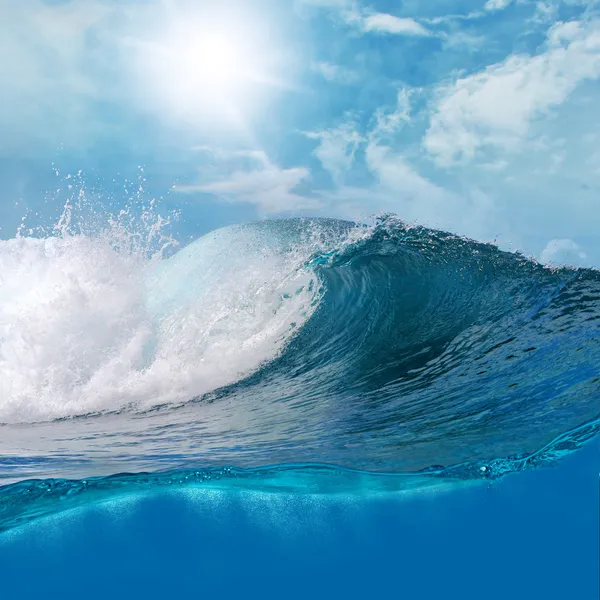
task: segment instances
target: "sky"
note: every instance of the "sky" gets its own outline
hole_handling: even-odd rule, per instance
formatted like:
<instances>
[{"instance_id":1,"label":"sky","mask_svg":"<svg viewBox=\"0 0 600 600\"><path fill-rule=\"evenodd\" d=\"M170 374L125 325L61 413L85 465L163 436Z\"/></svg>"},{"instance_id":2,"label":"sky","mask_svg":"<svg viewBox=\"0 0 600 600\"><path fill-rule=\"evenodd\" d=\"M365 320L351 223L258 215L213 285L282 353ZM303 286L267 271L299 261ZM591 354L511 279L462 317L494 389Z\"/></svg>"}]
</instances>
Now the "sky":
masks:
<instances>
[{"instance_id":1,"label":"sky","mask_svg":"<svg viewBox=\"0 0 600 600\"><path fill-rule=\"evenodd\" d=\"M0 0L0 238L13 238L24 216L33 224L55 219L69 193L82 187L93 202L125 206L131 197L157 198L161 210L179 213L178 235L187 240L220 226L266 218L317 216L362 220L391 211L406 221L497 244L549 263L600 267L600 2L589 0L371 0Z\"/></svg>"}]
</instances>

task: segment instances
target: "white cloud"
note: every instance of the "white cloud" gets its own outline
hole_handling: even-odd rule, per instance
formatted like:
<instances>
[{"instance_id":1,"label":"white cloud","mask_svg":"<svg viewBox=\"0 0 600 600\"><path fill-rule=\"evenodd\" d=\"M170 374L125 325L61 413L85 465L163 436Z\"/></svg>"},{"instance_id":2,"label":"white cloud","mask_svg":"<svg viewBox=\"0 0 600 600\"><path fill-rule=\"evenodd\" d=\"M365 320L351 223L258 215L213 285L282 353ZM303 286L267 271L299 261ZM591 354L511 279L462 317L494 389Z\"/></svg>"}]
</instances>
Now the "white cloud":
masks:
<instances>
[{"instance_id":1,"label":"white cloud","mask_svg":"<svg viewBox=\"0 0 600 600\"><path fill-rule=\"evenodd\" d=\"M359 78L358 74L354 71L345 67L325 62L317 62L312 65L312 70L320 74L325 80L346 85L350 85L357 82Z\"/></svg>"},{"instance_id":2,"label":"white cloud","mask_svg":"<svg viewBox=\"0 0 600 600\"><path fill-rule=\"evenodd\" d=\"M483 8L488 11L502 10L508 7L514 0L488 0Z\"/></svg>"},{"instance_id":3,"label":"white cloud","mask_svg":"<svg viewBox=\"0 0 600 600\"><path fill-rule=\"evenodd\" d=\"M432 35L429 31L412 18L400 18L393 15L382 13L375 13L362 17L362 27L364 31L400 35L427 36Z\"/></svg>"},{"instance_id":4,"label":"white cloud","mask_svg":"<svg viewBox=\"0 0 600 600\"><path fill-rule=\"evenodd\" d=\"M415 36L431 36L431 32L413 18L399 17L386 13L374 12L363 8L354 0L301 0L302 4L333 10L343 22L365 33L372 33Z\"/></svg>"},{"instance_id":5,"label":"white cloud","mask_svg":"<svg viewBox=\"0 0 600 600\"><path fill-rule=\"evenodd\" d=\"M487 16L487 12L484 10L477 10L465 14L461 13L453 14L445 14L441 16L429 17L425 17L420 20L423 22L432 25L439 25L450 24L456 22L464 22L477 20Z\"/></svg>"},{"instance_id":6,"label":"white cloud","mask_svg":"<svg viewBox=\"0 0 600 600\"><path fill-rule=\"evenodd\" d=\"M460 50L470 52L475 52L480 50L485 47L489 40L485 35L478 35L456 29L450 33L440 33L439 36L443 41L445 49Z\"/></svg>"},{"instance_id":7,"label":"white cloud","mask_svg":"<svg viewBox=\"0 0 600 600\"><path fill-rule=\"evenodd\" d=\"M382 108L378 109L375 114L376 123L369 136L372 141L378 141L384 138L398 134L411 119L412 107L412 96L419 91L417 88L408 88L402 87L398 91L395 109L389 112Z\"/></svg>"},{"instance_id":8,"label":"white cloud","mask_svg":"<svg viewBox=\"0 0 600 600\"><path fill-rule=\"evenodd\" d=\"M319 208L320 204L316 199L296 193L296 188L311 177L307 168L298 167L283 169L273 164L263 151L246 151L233 153L215 152L215 156L226 164L228 160L242 157L248 159L252 164L252 168L237 168L221 179L184 186L176 186L175 191L182 193L192 193L199 192L212 194L228 202L252 204L265 213L279 213L294 210ZM207 148L198 148L203 151Z\"/></svg>"},{"instance_id":9,"label":"white cloud","mask_svg":"<svg viewBox=\"0 0 600 600\"><path fill-rule=\"evenodd\" d=\"M500 225L498 213L492 198L480 190L475 188L468 190L463 194L457 194L434 183L419 173L411 166L403 155L386 146L369 143L365 151L366 163L375 180L374 184L367 188L348 186L341 186L331 197L337 212L341 216L353 219L365 218L374 212L392 212L398 214L403 220L455 232L482 240L494 238Z\"/></svg>"},{"instance_id":10,"label":"white cloud","mask_svg":"<svg viewBox=\"0 0 600 600\"><path fill-rule=\"evenodd\" d=\"M360 140L365 143L365 165L373 177L373 183L367 187L339 184L334 191L321 191L310 197L297 192L296 188L310 178L309 170L302 168L283 169L274 165L263 151L223 152L200 147L195 150L211 153L228 175L205 182L174 188L181 193L212 193L227 202L252 204L265 213L278 213L304 209L325 212L330 216L354 219L366 218L374 213L395 212L405 221L456 232L482 240L493 239L499 226L498 212L492 198L475 187L461 194L450 191L434 183L416 171L401 154L384 145ZM347 138L358 141L349 122L330 132L325 132L332 140L338 135L340 146L329 154L324 150L321 158L333 172L340 173L350 167L352 159L341 151ZM240 158L251 164L242 169L239 165Z\"/></svg>"},{"instance_id":11,"label":"white cloud","mask_svg":"<svg viewBox=\"0 0 600 600\"><path fill-rule=\"evenodd\" d=\"M437 104L424 140L424 146L440 164L446 166L471 160L483 149L491 147L506 150L516 150L527 135L532 122L549 114L552 108L562 104L582 81L600 78L600 21L560 23L551 28L547 37L546 51L536 56L513 55L501 63L490 66L485 71L468 76L440 89Z\"/></svg>"},{"instance_id":12,"label":"white cloud","mask_svg":"<svg viewBox=\"0 0 600 600\"><path fill-rule=\"evenodd\" d=\"M339 179L341 175L350 169L354 160L355 153L364 139L356 129L355 123L350 120L335 128L317 132L308 132L304 135L312 139L318 139L320 143L313 153L320 161L323 166L335 179Z\"/></svg>"},{"instance_id":13,"label":"white cloud","mask_svg":"<svg viewBox=\"0 0 600 600\"><path fill-rule=\"evenodd\" d=\"M587 266L589 262L587 255L579 245L570 239L552 239L546 246L540 255L539 259L541 263L556 266L570 265L571 266Z\"/></svg>"},{"instance_id":14,"label":"white cloud","mask_svg":"<svg viewBox=\"0 0 600 600\"><path fill-rule=\"evenodd\" d=\"M366 161L371 171L376 175L379 185L388 191L399 192L406 196L411 197L416 205L424 206L433 204L441 207L446 204L451 203L457 199L454 195L424 178L408 165L402 156L394 152L388 147L375 144L370 144L366 152ZM430 221L433 215L428 215Z\"/></svg>"},{"instance_id":15,"label":"white cloud","mask_svg":"<svg viewBox=\"0 0 600 600\"><path fill-rule=\"evenodd\" d=\"M556 2L545 0L547 1L537 1L534 14L531 20L532 22L538 24L550 23L558 20L559 8L559 3L554 3Z\"/></svg>"}]
</instances>

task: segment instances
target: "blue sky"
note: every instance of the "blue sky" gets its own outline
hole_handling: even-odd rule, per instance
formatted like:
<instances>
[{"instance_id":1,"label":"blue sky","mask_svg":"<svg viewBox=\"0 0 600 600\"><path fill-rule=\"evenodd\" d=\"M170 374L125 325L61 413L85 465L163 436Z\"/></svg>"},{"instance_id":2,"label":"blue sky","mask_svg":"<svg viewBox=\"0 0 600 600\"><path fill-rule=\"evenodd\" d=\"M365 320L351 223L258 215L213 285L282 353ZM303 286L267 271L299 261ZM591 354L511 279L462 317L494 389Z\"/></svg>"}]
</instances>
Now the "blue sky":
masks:
<instances>
[{"instance_id":1,"label":"blue sky","mask_svg":"<svg viewBox=\"0 0 600 600\"><path fill-rule=\"evenodd\" d=\"M144 197L162 198L161 211L180 210L179 235L188 238L226 224L279 216L308 215L359 219L390 211L409 221L500 244L549 261L600 266L600 2L581 0L446 0L426 1L289 0L203 1L145 0L0 0L0 236L12 237L25 213L31 223L55 218L68 192L67 175L81 172L89 197L125 204L143 178Z\"/></svg>"}]
</instances>

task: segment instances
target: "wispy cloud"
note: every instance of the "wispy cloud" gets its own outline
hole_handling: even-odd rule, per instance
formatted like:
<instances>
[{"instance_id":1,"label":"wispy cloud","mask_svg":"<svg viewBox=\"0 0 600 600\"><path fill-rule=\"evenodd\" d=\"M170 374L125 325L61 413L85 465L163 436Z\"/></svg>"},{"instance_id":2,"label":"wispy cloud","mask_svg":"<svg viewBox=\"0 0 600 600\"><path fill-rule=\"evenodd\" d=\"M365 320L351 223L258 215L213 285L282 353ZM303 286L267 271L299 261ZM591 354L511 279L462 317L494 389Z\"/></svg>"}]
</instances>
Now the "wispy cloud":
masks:
<instances>
[{"instance_id":1,"label":"wispy cloud","mask_svg":"<svg viewBox=\"0 0 600 600\"><path fill-rule=\"evenodd\" d=\"M535 6L535 11L531 19L532 23L543 24L553 22L558 19L559 7L559 3L549 0L538 1Z\"/></svg>"},{"instance_id":2,"label":"wispy cloud","mask_svg":"<svg viewBox=\"0 0 600 600\"><path fill-rule=\"evenodd\" d=\"M22 157L43 151L43 144L79 142L88 138L96 120L91 114L90 101L105 93L92 68L109 64L108 58L93 52L89 45L99 42L100 35L110 33L109 23L118 9L110 4L92 0L88 2L48 3L38 0L24 2L3 2L0 23L0 85L4 91L0 98L0 130L2 134L1 152L19 152Z\"/></svg>"},{"instance_id":3,"label":"wispy cloud","mask_svg":"<svg viewBox=\"0 0 600 600\"><path fill-rule=\"evenodd\" d=\"M214 154L228 172L221 178L209 181L204 181L194 184L174 187L175 191L188 194L201 192L214 195L228 202L252 204L265 213L280 213L304 209L319 209L320 202L314 198L297 193L296 188L311 177L309 170L303 167L281 168L272 163L262 150L227 153L218 151ZM236 170L228 171L228 166L238 158L246 158L250 164L247 168L240 167Z\"/></svg>"},{"instance_id":4,"label":"wispy cloud","mask_svg":"<svg viewBox=\"0 0 600 600\"><path fill-rule=\"evenodd\" d=\"M491 227L496 218L494 204L491 198L480 190L475 189L463 194L452 192L424 177L412 167L401 153L395 152L389 147L371 143L366 152L367 164L377 180L377 188L386 200L389 209L398 212L405 219L434 227L440 227L483 239L489 236L492 231Z\"/></svg>"},{"instance_id":5,"label":"wispy cloud","mask_svg":"<svg viewBox=\"0 0 600 600\"><path fill-rule=\"evenodd\" d=\"M355 154L364 139L357 130L354 122L350 117L346 122L334 128L326 130L304 133L308 138L319 140L319 144L313 153L319 160L323 166L332 176L334 180L339 181L344 173L348 171L352 166Z\"/></svg>"},{"instance_id":6,"label":"wispy cloud","mask_svg":"<svg viewBox=\"0 0 600 600\"><path fill-rule=\"evenodd\" d=\"M354 0L300 0L304 4L334 11L338 18L347 25L352 27L364 33L370 33L413 36L428 36L433 35L430 31L413 18L407 17L400 17L387 13L377 12L364 7Z\"/></svg>"},{"instance_id":7,"label":"wispy cloud","mask_svg":"<svg viewBox=\"0 0 600 600\"><path fill-rule=\"evenodd\" d=\"M496 235L500 220L494 200L480 189L472 188L460 194L449 190L425 177L400 153L387 146L368 142L364 153L365 165L372 177L372 182L367 186L341 184L333 191L319 194L330 213L345 218L361 220L383 212L396 213L405 221L453 231L480 239L492 240Z\"/></svg>"},{"instance_id":8,"label":"wispy cloud","mask_svg":"<svg viewBox=\"0 0 600 600\"><path fill-rule=\"evenodd\" d=\"M511 4L512 4L513 0L488 0L484 7L485 10L490 11L502 10L506 8Z\"/></svg>"},{"instance_id":9,"label":"wispy cloud","mask_svg":"<svg viewBox=\"0 0 600 600\"><path fill-rule=\"evenodd\" d=\"M369 135L370 140L377 142L388 137L397 135L411 120L412 111L412 107L411 103L413 95L420 90L402 87L398 91L396 105L391 111L381 106L375 113L375 123Z\"/></svg>"},{"instance_id":10,"label":"wispy cloud","mask_svg":"<svg viewBox=\"0 0 600 600\"><path fill-rule=\"evenodd\" d=\"M376 110L366 131L360 132L356 119L350 114L343 123L333 128L305 134L310 138L318 140L319 144L313 153L332 176L336 186L334 191L319 191L318 193L329 213L353 219L364 218L375 212L397 212L405 220L453 231L481 239L493 239L497 233L499 215L494 199L477 187L467 187L460 193L447 189L421 174L405 152L399 149L403 144L399 142L413 119L415 97L424 91L418 88L402 87L398 90L396 104L392 107L382 107ZM356 178L347 178L346 174L358 172L365 183L360 185L349 183Z\"/></svg>"},{"instance_id":11,"label":"wispy cloud","mask_svg":"<svg viewBox=\"0 0 600 600\"><path fill-rule=\"evenodd\" d=\"M415 20L411 18L401 18L390 14L380 13L363 15L361 24L364 31L386 34L400 35L427 36L431 35L431 32L421 25Z\"/></svg>"},{"instance_id":12,"label":"wispy cloud","mask_svg":"<svg viewBox=\"0 0 600 600\"><path fill-rule=\"evenodd\" d=\"M546 51L534 56L513 55L503 62L489 67L482 72L462 78L451 84L440 88L437 103L424 142L426 150L443 166L467 162L475 158L479 151L487 147L516 150L527 135L532 122L548 115L552 108L563 103L581 82L600 77L600 21L560 23L551 28L547 36Z\"/></svg>"},{"instance_id":13,"label":"wispy cloud","mask_svg":"<svg viewBox=\"0 0 600 600\"><path fill-rule=\"evenodd\" d=\"M343 66L325 62L315 62L312 66L313 71L320 74L325 80L345 85L350 85L356 83L360 78L357 72Z\"/></svg>"}]
</instances>

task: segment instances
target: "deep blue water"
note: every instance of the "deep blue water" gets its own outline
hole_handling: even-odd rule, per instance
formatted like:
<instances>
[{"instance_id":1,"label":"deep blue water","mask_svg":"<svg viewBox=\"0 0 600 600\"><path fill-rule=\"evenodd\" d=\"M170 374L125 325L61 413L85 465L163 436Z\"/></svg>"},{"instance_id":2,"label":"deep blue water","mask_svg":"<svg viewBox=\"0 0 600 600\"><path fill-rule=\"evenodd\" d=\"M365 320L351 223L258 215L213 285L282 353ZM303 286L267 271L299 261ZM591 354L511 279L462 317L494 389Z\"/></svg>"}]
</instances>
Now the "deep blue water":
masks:
<instances>
[{"instance_id":1,"label":"deep blue water","mask_svg":"<svg viewBox=\"0 0 600 600\"><path fill-rule=\"evenodd\" d=\"M551 467L511 475L492 483L467 488L404 495L371 495L322 498L292 494L232 493L218 494L158 492L133 500L126 497L99 507L90 506L53 518L39 520L0 536L0 579L3 599L38 598L283 598L439 598L598 599L599 532L598 469L600 446L598 439Z\"/></svg>"},{"instance_id":2,"label":"deep blue water","mask_svg":"<svg viewBox=\"0 0 600 600\"><path fill-rule=\"evenodd\" d=\"M598 584L598 429L600 425L600 272L590 269L550 269L515 253L386 217L370 228L333 220L269 221L217 230L168 257L150 256L137 237L119 227L99 233L68 233L46 239L18 238L0 243L4 279L0 294L0 589L4 597L170 597L174 596L325 597L595 598Z\"/></svg>"}]
</instances>

